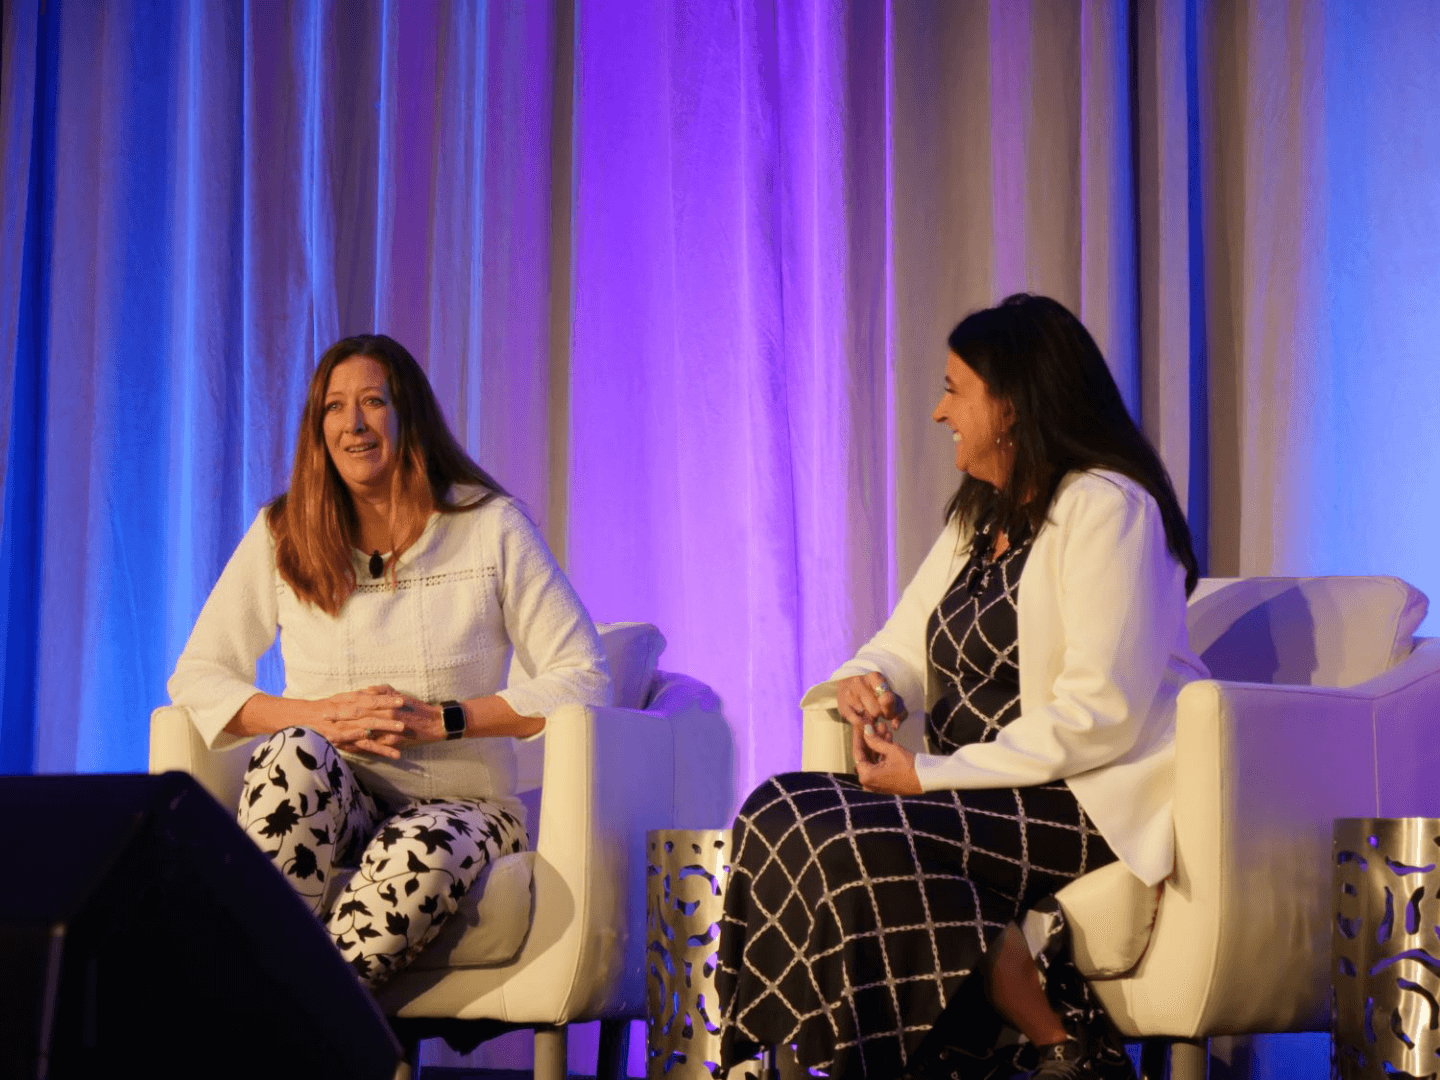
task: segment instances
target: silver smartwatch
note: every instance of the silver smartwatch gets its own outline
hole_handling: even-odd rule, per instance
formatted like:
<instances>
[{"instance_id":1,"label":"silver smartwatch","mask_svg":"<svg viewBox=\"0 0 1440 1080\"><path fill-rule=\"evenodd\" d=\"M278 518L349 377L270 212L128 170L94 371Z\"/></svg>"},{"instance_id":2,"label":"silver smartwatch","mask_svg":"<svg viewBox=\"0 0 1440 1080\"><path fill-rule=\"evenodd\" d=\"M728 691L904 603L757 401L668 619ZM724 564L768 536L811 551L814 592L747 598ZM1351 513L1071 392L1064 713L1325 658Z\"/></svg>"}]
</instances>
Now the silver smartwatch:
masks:
<instances>
[{"instance_id":1,"label":"silver smartwatch","mask_svg":"<svg viewBox=\"0 0 1440 1080\"><path fill-rule=\"evenodd\" d=\"M443 725L447 740L455 740L463 737L466 730L466 715L464 709L458 701L450 700L441 702Z\"/></svg>"}]
</instances>

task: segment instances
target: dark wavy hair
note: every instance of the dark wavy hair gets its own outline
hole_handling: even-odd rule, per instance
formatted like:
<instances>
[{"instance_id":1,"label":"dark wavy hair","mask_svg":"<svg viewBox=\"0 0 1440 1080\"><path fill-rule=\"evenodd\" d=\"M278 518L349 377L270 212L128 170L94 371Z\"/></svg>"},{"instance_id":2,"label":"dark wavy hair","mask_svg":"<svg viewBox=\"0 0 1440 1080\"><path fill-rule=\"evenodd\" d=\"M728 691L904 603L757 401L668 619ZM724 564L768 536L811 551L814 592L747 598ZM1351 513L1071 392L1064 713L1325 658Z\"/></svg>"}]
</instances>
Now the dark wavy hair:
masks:
<instances>
[{"instance_id":1,"label":"dark wavy hair","mask_svg":"<svg viewBox=\"0 0 1440 1080\"><path fill-rule=\"evenodd\" d=\"M431 512L453 513L473 509L506 490L466 454L449 430L424 371L405 347L386 335L368 334L343 338L324 351L311 378L300 426L290 488L270 505L266 518L276 542L277 569L299 598L335 616L357 585L351 552L358 539L358 522L351 494L332 463L323 434L325 396L333 370L352 357L372 358L384 367L397 424L396 466L392 479L390 569L402 553L419 538ZM482 496L462 504L450 501L455 484L482 488Z\"/></svg>"},{"instance_id":2,"label":"dark wavy hair","mask_svg":"<svg viewBox=\"0 0 1440 1080\"><path fill-rule=\"evenodd\" d=\"M970 314L956 326L947 339L950 350L981 377L992 395L1013 407L1015 458L1010 481L1002 490L967 475L945 509L945 518L971 526L988 517L1011 535L1037 531L1043 523L1062 479L1072 471L1106 469L1133 479L1152 496L1160 509L1169 549L1185 569L1187 596L1198 581L1198 567L1188 526L1165 467L1153 447L1131 418L1098 346L1078 318L1056 300L1030 294L1013 294L996 306Z\"/></svg>"}]
</instances>

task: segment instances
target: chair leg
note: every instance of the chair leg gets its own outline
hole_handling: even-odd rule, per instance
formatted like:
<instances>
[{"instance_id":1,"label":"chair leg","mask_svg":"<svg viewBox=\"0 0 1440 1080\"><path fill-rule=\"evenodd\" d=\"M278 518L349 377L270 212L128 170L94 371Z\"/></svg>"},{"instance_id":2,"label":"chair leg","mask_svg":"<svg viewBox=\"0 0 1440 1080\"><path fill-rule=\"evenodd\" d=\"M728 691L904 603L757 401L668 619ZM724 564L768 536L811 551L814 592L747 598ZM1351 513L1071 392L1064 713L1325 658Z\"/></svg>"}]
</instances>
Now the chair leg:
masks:
<instances>
[{"instance_id":1,"label":"chair leg","mask_svg":"<svg viewBox=\"0 0 1440 1080\"><path fill-rule=\"evenodd\" d=\"M1141 1041L1140 1080L1167 1080L1170 1040L1161 1038L1148 1038Z\"/></svg>"},{"instance_id":2,"label":"chair leg","mask_svg":"<svg viewBox=\"0 0 1440 1080\"><path fill-rule=\"evenodd\" d=\"M631 1032L631 1026L629 1020L606 1020L601 1022L597 1064L597 1080L624 1080L627 1075L629 1040Z\"/></svg>"},{"instance_id":3,"label":"chair leg","mask_svg":"<svg viewBox=\"0 0 1440 1080\"><path fill-rule=\"evenodd\" d=\"M420 1075L420 1040L406 1024L390 1017L392 1029L401 1045L402 1051L402 1058L397 1064L392 1080L409 1080Z\"/></svg>"},{"instance_id":4,"label":"chair leg","mask_svg":"<svg viewBox=\"0 0 1440 1080\"><path fill-rule=\"evenodd\" d=\"M1169 1074L1170 1080L1206 1080L1208 1074L1209 1056L1208 1039L1177 1039L1172 1042L1170 1050L1170 1065Z\"/></svg>"},{"instance_id":5,"label":"chair leg","mask_svg":"<svg viewBox=\"0 0 1440 1080\"><path fill-rule=\"evenodd\" d=\"M567 1073L567 1027L563 1025L551 1027L537 1027L534 1031L534 1080L565 1080Z\"/></svg>"}]
</instances>

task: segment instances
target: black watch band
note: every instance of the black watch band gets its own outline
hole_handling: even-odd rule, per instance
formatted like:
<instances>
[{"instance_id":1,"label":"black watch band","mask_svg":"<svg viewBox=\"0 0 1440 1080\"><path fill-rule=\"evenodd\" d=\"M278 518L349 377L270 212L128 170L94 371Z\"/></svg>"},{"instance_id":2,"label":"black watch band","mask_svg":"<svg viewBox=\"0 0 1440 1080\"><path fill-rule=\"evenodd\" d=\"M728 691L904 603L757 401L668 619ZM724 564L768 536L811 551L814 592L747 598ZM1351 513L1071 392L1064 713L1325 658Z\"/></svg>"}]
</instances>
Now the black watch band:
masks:
<instances>
[{"instance_id":1,"label":"black watch band","mask_svg":"<svg viewBox=\"0 0 1440 1080\"><path fill-rule=\"evenodd\" d=\"M447 741L462 738L465 734L467 725L465 710L458 701L450 700L441 703L443 724Z\"/></svg>"}]
</instances>

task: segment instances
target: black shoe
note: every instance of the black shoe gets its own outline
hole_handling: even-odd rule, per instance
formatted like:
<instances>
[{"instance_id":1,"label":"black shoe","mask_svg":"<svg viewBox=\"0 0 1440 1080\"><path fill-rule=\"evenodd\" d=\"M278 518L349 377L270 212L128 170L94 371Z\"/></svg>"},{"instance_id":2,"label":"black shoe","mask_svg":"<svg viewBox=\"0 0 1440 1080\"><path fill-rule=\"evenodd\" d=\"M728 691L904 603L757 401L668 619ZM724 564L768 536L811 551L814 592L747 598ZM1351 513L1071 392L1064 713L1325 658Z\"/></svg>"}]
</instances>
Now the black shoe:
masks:
<instances>
[{"instance_id":1,"label":"black shoe","mask_svg":"<svg viewBox=\"0 0 1440 1080\"><path fill-rule=\"evenodd\" d=\"M1037 1046L1040 1064L1031 1075L1031 1080L1087 1080L1095 1075L1083 1044L1073 1036L1062 1042Z\"/></svg>"}]
</instances>

